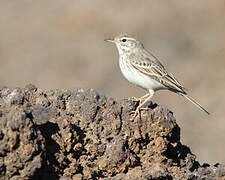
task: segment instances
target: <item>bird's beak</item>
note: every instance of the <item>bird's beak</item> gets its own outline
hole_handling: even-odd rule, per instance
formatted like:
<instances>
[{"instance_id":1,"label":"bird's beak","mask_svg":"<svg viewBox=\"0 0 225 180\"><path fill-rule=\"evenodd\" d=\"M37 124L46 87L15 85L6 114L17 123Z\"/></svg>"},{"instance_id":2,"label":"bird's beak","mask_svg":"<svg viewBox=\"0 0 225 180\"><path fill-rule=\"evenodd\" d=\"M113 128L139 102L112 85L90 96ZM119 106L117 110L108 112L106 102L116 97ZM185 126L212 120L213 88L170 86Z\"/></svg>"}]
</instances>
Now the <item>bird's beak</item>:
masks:
<instances>
[{"instance_id":1,"label":"bird's beak","mask_svg":"<svg viewBox=\"0 0 225 180\"><path fill-rule=\"evenodd\" d=\"M115 40L113 39L106 39L103 41L115 43Z\"/></svg>"}]
</instances>

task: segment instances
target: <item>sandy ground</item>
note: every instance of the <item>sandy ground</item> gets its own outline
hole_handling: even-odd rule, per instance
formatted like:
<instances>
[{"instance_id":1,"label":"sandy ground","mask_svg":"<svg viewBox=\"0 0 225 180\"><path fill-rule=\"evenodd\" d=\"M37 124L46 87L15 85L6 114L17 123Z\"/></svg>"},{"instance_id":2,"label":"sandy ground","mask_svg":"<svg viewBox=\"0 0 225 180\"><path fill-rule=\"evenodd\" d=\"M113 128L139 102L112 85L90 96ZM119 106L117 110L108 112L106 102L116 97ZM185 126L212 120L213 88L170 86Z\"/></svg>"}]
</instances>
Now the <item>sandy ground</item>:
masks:
<instances>
[{"instance_id":1,"label":"sandy ground","mask_svg":"<svg viewBox=\"0 0 225 180\"><path fill-rule=\"evenodd\" d=\"M225 0L216 1L206 0L175 1L151 0L136 1L132 0L114 1L95 0L91 1L86 0L64 1L57 0L53 1L48 0L32 1L25 0L15 1L2 0L0 4L0 86L21 87L27 84L32 83L39 87L48 89L80 87L85 88L93 88L106 95L118 100L126 97L143 95L145 91L130 84L121 75L118 64L118 54L115 46L102 41L106 38L112 37L123 32L134 35L144 43L145 47L158 57L168 69L189 91L192 96L211 112L210 116L205 115L194 106L178 95L165 91L157 92L154 97L154 101L172 110L181 128L181 134L182 142L190 147L200 162L214 163L218 162L225 163L225 120L224 116L225 98Z\"/></svg>"}]
</instances>

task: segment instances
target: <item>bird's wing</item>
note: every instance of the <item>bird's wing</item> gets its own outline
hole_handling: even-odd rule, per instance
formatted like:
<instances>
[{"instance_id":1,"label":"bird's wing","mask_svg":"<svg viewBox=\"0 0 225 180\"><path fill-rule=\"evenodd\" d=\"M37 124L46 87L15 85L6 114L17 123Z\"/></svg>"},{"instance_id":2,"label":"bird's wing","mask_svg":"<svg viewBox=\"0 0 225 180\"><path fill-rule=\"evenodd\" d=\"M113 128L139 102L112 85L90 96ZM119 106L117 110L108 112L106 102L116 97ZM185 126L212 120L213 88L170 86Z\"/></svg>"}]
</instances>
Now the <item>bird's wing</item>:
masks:
<instances>
[{"instance_id":1,"label":"bird's wing","mask_svg":"<svg viewBox=\"0 0 225 180\"><path fill-rule=\"evenodd\" d=\"M159 82L169 89L173 91L178 92L185 94L186 94L185 89L173 76L172 74L168 73L164 67L158 59L154 56L148 52L145 51L144 53L134 53L130 55L131 63L132 66L136 69L153 79Z\"/></svg>"}]
</instances>

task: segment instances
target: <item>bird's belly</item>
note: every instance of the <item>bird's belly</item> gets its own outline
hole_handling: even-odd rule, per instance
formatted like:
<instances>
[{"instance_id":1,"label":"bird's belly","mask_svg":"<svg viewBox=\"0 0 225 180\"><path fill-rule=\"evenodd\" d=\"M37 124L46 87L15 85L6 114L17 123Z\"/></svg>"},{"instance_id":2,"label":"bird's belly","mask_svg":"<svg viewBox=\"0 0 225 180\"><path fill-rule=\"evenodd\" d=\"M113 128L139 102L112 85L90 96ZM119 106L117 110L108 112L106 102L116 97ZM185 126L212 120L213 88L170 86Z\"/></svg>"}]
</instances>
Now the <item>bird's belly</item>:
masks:
<instances>
[{"instance_id":1,"label":"bird's belly","mask_svg":"<svg viewBox=\"0 0 225 180\"><path fill-rule=\"evenodd\" d=\"M120 61L120 68L122 73L127 80L135 85L143 88L148 90L150 89L155 91L160 89L164 89L165 87L160 83L153 79L152 79L148 76L140 72L134 68L133 67L131 68L128 66L123 63L125 62Z\"/></svg>"}]
</instances>

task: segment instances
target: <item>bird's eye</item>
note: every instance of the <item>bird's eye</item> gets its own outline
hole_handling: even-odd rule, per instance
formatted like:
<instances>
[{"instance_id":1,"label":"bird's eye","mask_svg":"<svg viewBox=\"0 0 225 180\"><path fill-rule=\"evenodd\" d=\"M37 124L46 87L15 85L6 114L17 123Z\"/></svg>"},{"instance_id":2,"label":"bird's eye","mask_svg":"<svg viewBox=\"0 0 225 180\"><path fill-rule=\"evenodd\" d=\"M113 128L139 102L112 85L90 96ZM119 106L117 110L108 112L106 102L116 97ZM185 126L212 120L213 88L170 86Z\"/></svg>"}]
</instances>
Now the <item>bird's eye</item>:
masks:
<instances>
[{"instance_id":1,"label":"bird's eye","mask_svg":"<svg viewBox=\"0 0 225 180\"><path fill-rule=\"evenodd\" d=\"M122 39L122 42L126 42L127 40L126 39Z\"/></svg>"}]
</instances>

